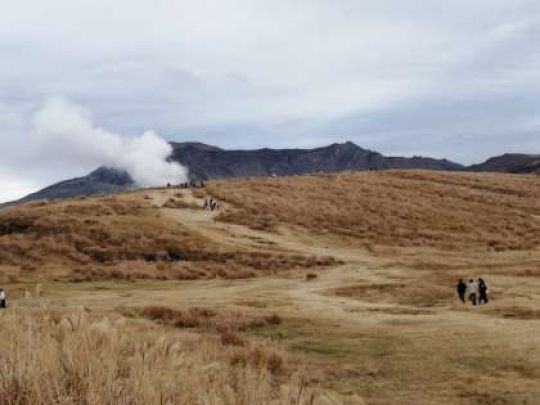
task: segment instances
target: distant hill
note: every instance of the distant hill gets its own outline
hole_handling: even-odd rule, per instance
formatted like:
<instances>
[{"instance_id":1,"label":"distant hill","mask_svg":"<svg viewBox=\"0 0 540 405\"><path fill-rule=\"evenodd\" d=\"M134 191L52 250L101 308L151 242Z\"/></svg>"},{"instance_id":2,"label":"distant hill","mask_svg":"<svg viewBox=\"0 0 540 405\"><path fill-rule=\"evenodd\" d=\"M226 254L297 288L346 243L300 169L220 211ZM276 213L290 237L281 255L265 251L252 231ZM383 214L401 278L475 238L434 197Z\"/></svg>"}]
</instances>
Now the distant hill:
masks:
<instances>
[{"instance_id":1,"label":"distant hill","mask_svg":"<svg viewBox=\"0 0 540 405\"><path fill-rule=\"evenodd\" d=\"M45 188L35 193L29 195L15 202L21 203L39 200L49 200L73 197L76 196L87 196L102 193L113 193L125 190L134 186L134 183L128 173L114 169L102 167L83 177L76 178L60 182Z\"/></svg>"},{"instance_id":2,"label":"distant hill","mask_svg":"<svg viewBox=\"0 0 540 405\"><path fill-rule=\"evenodd\" d=\"M540 172L540 155L507 154L489 159L484 163L467 167L445 159L437 159L419 156L409 157L399 157L385 156L380 153L362 148L352 142L336 143L323 147L308 149L284 149L228 150L198 142L172 142L173 152L169 160L178 162L189 168L190 178L196 180L246 177L285 176L322 172L359 171L395 169L420 169L440 171L489 171L515 173L529 173ZM134 182L126 172L108 168L100 168L86 176L57 183L17 201L24 202L45 199L54 199L103 193L112 193L135 187Z\"/></svg>"},{"instance_id":3,"label":"distant hill","mask_svg":"<svg viewBox=\"0 0 540 405\"><path fill-rule=\"evenodd\" d=\"M507 153L499 156L493 157L480 164L474 165L469 167L469 170L474 171L507 172L508 173L536 173L540 172L540 155L511 153Z\"/></svg>"}]
</instances>

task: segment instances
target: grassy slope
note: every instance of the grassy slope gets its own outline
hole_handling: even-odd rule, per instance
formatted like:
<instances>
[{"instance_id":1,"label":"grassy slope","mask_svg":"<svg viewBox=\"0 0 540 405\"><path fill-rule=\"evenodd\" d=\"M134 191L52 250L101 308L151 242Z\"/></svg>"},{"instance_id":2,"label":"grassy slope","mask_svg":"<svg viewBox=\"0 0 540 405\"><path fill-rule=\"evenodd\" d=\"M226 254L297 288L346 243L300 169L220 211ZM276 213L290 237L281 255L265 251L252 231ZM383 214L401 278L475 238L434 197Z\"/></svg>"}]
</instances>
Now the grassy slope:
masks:
<instances>
[{"instance_id":1,"label":"grassy slope","mask_svg":"<svg viewBox=\"0 0 540 405\"><path fill-rule=\"evenodd\" d=\"M443 249L496 251L530 249L537 246L540 235L540 221L534 220L534 215L540 215L540 205L537 198L540 194L540 181L538 177L484 174L442 173L417 171L364 173L220 182L212 185L212 193L240 209L223 215L223 220L261 229L271 229L280 225L296 225L321 235L337 235L349 238L350 242L370 246L375 245L405 247L431 247Z\"/></svg>"},{"instance_id":2,"label":"grassy slope","mask_svg":"<svg viewBox=\"0 0 540 405\"><path fill-rule=\"evenodd\" d=\"M275 345L288 351L288 363L263 389L278 392L275 384L288 380L301 363L307 366L302 378L311 385L344 395L340 401L334 397L329 403L361 403L359 396L374 404L422 404L535 403L540 396L536 382L540 375L540 351L536 338L540 333L540 275L538 178L525 176L453 174L422 172L382 172L212 183L208 191L227 203L217 222L197 207L203 194L177 196L177 190L153 190L105 198L32 205L0 212L0 224L12 223L12 232L0 236L0 267L15 307L32 308L41 301L23 295L40 280L41 292L52 312L68 313L83 305L91 319L129 317L125 330L142 340L149 329L183 340L186 328L206 342L218 340L226 353L217 360L223 367L249 365L269 369L257 359L272 363ZM457 276L485 275L493 292L494 303L481 308L462 307L455 302L453 287ZM13 218L35 218L30 227L13 233ZM187 261L170 261L170 249L189 253ZM156 254L156 261L145 261L141 254ZM306 272L319 276L306 282ZM255 349L261 344L265 347L263 356Z\"/></svg>"}]
</instances>

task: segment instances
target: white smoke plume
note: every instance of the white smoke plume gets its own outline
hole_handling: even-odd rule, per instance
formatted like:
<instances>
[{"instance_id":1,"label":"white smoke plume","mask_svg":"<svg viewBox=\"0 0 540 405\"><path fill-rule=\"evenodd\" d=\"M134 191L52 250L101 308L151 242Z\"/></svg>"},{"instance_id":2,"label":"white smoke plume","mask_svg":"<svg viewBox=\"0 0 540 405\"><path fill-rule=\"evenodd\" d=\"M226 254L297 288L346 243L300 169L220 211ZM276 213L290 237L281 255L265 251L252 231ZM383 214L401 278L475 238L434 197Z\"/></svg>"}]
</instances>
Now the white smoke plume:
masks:
<instances>
[{"instance_id":1,"label":"white smoke plume","mask_svg":"<svg viewBox=\"0 0 540 405\"><path fill-rule=\"evenodd\" d=\"M67 166L75 163L81 167L93 167L104 166L125 170L139 186L155 186L167 183L178 183L187 180L187 169L178 163L166 161L172 152L172 146L152 131L148 131L137 137L125 137L98 127L94 125L89 112L83 108L64 99L56 98L48 101L34 116L32 122L32 135L42 153L48 153L57 157L54 164Z\"/></svg>"}]
</instances>

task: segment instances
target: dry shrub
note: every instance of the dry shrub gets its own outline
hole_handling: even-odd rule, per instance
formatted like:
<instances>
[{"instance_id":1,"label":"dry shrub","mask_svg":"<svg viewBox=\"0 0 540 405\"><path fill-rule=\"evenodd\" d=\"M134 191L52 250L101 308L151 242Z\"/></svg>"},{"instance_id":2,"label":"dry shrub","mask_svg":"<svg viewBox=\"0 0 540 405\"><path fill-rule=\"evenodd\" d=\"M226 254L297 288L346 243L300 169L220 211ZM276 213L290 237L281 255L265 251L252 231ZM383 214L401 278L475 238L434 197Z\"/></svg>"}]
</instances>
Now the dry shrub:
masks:
<instances>
[{"instance_id":1,"label":"dry shrub","mask_svg":"<svg viewBox=\"0 0 540 405\"><path fill-rule=\"evenodd\" d=\"M282 318L278 315L275 313L265 317L265 320L268 324L273 325L277 325L282 323Z\"/></svg>"},{"instance_id":2,"label":"dry shrub","mask_svg":"<svg viewBox=\"0 0 540 405\"><path fill-rule=\"evenodd\" d=\"M134 255L135 259L141 256L145 261L133 260L128 257L122 261L105 260L97 263L93 262L87 263L81 260L82 265L76 267L69 276L69 280L75 282L116 279L129 281L142 280L186 280L209 279L218 277L230 280L236 280L253 278L257 276L257 271L274 273L280 271L298 268L327 265L336 262L332 259L325 261L297 256L291 256L276 254L261 254L257 252L232 252L228 253L187 251L174 254L183 259L178 261L171 257L172 252L156 252L148 252ZM106 250L99 251L92 249L93 255L104 258L109 257Z\"/></svg>"},{"instance_id":3,"label":"dry shrub","mask_svg":"<svg viewBox=\"0 0 540 405\"><path fill-rule=\"evenodd\" d=\"M180 328L190 328L200 326L199 318L193 313L175 310L161 306L148 306L142 309L142 316L148 319L154 320Z\"/></svg>"},{"instance_id":4,"label":"dry shrub","mask_svg":"<svg viewBox=\"0 0 540 405\"><path fill-rule=\"evenodd\" d=\"M292 255L280 254L265 252L237 252L235 255L235 261L248 267L263 271L277 271L288 270L298 268L328 267L342 264L342 262L332 257L320 257L312 256Z\"/></svg>"},{"instance_id":5,"label":"dry shrub","mask_svg":"<svg viewBox=\"0 0 540 405\"><path fill-rule=\"evenodd\" d=\"M316 273L311 273L311 272L306 274L306 280L308 281L313 280L319 277L318 276Z\"/></svg>"},{"instance_id":6,"label":"dry shrub","mask_svg":"<svg viewBox=\"0 0 540 405\"><path fill-rule=\"evenodd\" d=\"M248 344L247 340L239 334L235 332L227 331L223 331L220 333L220 337L221 343L225 346L247 346Z\"/></svg>"},{"instance_id":7,"label":"dry shrub","mask_svg":"<svg viewBox=\"0 0 540 405\"><path fill-rule=\"evenodd\" d=\"M217 275L222 278L230 280L234 280L245 279L256 277L256 273L251 269L247 267L241 266L223 266L217 271Z\"/></svg>"},{"instance_id":8,"label":"dry shrub","mask_svg":"<svg viewBox=\"0 0 540 405\"><path fill-rule=\"evenodd\" d=\"M208 196L207 192L205 190L201 189L192 189L192 193L193 197L197 198L198 199L202 199Z\"/></svg>"},{"instance_id":9,"label":"dry shrub","mask_svg":"<svg viewBox=\"0 0 540 405\"><path fill-rule=\"evenodd\" d=\"M58 404L62 403L91 404L161 404L232 403L240 405L263 404L312 404L318 397L317 392L305 386L301 376L294 374L278 388L272 373L282 372L286 364L286 355L263 346L228 352L219 341L190 334L171 333L159 328L148 328L125 319L90 321L82 311L62 317L46 308L36 309L24 308L3 313L0 328L3 338L0 362L0 400L2 404ZM292 402L300 392L299 400Z\"/></svg>"},{"instance_id":10,"label":"dry shrub","mask_svg":"<svg viewBox=\"0 0 540 405\"><path fill-rule=\"evenodd\" d=\"M255 346L244 348L237 348L230 352L229 359L232 365L251 366L251 367L268 369L271 373L276 374L283 372L288 363L288 358L285 352L273 349L260 345L255 345Z\"/></svg>"},{"instance_id":11,"label":"dry shrub","mask_svg":"<svg viewBox=\"0 0 540 405\"><path fill-rule=\"evenodd\" d=\"M250 311L237 307L225 307L217 309L195 307L183 310L175 309L169 307L157 305L154 305L141 308L119 308L118 310L126 316L141 316L147 319L168 325L181 328L200 327L212 331L217 331L221 333L243 331L280 324L282 320L278 314L272 313L270 314L259 311Z\"/></svg>"},{"instance_id":12,"label":"dry shrub","mask_svg":"<svg viewBox=\"0 0 540 405\"><path fill-rule=\"evenodd\" d=\"M212 327L219 331L242 331L259 328L272 324L268 320L268 314L266 314L254 311L247 311L243 309L235 307L227 307L218 309L216 316L213 320Z\"/></svg>"},{"instance_id":13,"label":"dry shrub","mask_svg":"<svg viewBox=\"0 0 540 405\"><path fill-rule=\"evenodd\" d=\"M173 198L169 198L163 205L164 208L170 208L174 209L179 208L186 208L186 205L182 200Z\"/></svg>"},{"instance_id":14,"label":"dry shrub","mask_svg":"<svg viewBox=\"0 0 540 405\"><path fill-rule=\"evenodd\" d=\"M77 268L73 272L69 277L69 281L76 282L95 281L99 280L103 281L112 279L129 281L144 280L195 280L200 279L213 278L213 275L202 270L196 270L188 264L179 263L172 264L152 263L136 261L132 262L128 261L102 266L91 265Z\"/></svg>"}]
</instances>

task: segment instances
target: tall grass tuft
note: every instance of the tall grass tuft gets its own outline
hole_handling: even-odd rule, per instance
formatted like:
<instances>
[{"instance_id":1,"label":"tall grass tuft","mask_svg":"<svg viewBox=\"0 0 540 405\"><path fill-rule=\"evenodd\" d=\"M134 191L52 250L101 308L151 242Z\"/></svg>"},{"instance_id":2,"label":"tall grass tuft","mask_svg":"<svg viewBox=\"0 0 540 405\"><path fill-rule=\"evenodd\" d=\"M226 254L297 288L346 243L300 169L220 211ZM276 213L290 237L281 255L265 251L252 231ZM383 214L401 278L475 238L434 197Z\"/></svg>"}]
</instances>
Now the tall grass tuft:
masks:
<instances>
[{"instance_id":1,"label":"tall grass tuft","mask_svg":"<svg viewBox=\"0 0 540 405\"><path fill-rule=\"evenodd\" d=\"M83 310L62 317L45 307L36 308L14 309L0 314L0 332L3 337L0 347L0 404L229 404L242 405L265 404L302 404L339 403L323 399L315 389L307 387L299 375L294 375L286 381L277 381L272 373L284 365L279 355L263 347L249 348L226 348L219 340L176 330L171 331L121 317L116 319L89 320Z\"/></svg>"}]
</instances>

